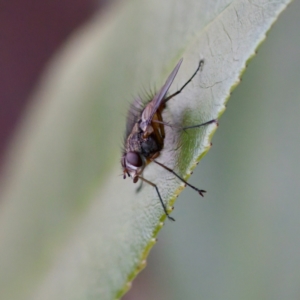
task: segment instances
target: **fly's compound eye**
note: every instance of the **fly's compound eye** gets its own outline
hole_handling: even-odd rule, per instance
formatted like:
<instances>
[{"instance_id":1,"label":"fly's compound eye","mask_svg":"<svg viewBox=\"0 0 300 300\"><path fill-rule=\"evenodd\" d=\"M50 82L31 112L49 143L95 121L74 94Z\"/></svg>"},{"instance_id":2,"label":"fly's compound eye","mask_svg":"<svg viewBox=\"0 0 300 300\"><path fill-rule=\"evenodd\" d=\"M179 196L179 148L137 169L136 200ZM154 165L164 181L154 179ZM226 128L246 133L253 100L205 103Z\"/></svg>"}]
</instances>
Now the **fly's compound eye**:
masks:
<instances>
[{"instance_id":1,"label":"fly's compound eye","mask_svg":"<svg viewBox=\"0 0 300 300\"><path fill-rule=\"evenodd\" d=\"M134 152L128 152L126 155L126 163L127 167L129 167L133 169L135 169L139 168L143 166L143 161L141 157L138 153Z\"/></svg>"}]
</instances>

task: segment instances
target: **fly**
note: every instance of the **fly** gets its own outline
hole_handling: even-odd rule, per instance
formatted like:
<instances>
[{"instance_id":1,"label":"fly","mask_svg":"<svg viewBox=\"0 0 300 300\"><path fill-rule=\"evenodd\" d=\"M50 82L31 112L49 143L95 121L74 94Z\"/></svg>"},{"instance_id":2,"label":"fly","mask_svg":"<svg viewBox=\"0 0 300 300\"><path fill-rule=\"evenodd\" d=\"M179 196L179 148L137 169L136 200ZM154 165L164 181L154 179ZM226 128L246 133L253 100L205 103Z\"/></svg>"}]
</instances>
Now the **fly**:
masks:
<instances>
[{"instance_id":1,"label":"fly","mask_svg":"<svg viewBox=\"0 0 300 300\"><path fill-rule=\"evenodd\" d=\"M165 131L164 126L176 127L164 122L162 114L167 102L182 92L185 87L190 83L204 64L204 60L200 60L199 64L195 72L185 84L176 92L168 96L167 93L173 82L184 59L180 59L163 86L147 104L143 106L141 99L137 98L131 106L128 114L123 154L121 159L121 163L123 170L123 176L124 180L128 176L132 178L135 184L139 179L155 188L164 211L169 219L175 221L169 214L163 201L158 188L156 184L142 177L143 171L148 164L152 162L157 164L174 175L187 185L198 192L202 196L206 191L197 188L190 184L171 169L160 162L156 160L164 146ZM180 128L182 130L200 127L217 122L215 119L204 123Z\"/></svg>"}]
</instances>

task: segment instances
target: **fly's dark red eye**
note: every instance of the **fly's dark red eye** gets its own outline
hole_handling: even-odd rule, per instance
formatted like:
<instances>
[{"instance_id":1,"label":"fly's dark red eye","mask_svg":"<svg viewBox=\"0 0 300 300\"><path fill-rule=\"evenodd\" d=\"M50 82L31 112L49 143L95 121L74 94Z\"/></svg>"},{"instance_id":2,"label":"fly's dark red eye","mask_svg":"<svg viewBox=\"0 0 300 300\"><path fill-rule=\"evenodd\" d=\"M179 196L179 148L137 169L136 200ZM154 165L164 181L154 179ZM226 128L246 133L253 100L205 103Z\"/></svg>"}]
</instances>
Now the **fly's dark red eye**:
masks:
<instances>
[{"instance_id":1,"label":"fly's dark red eye","mask_svg":"<svg viewBox=\"0 0 300 300\"><path fill-rule=\"evenodd\" d=\"M128 152L126 155L126 163L130 165L139 168L137 167L141 167L143 166L143 162L139 154L135 152Z\"/></svg>"}]
</instances>

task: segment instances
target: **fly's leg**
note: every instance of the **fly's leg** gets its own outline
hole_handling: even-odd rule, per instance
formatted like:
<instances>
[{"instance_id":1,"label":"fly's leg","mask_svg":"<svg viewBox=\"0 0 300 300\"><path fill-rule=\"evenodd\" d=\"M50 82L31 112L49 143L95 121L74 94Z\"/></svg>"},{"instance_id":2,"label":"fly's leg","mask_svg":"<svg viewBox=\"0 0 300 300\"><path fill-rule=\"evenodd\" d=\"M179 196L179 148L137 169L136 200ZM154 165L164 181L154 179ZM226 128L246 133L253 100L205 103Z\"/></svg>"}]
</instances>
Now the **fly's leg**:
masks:
<instances>
[{"instance_id":1,"label":"fly's leg","mask_svg":"<svg viewBox=\"0 0 300 300\"><path fill-rule=\"evenodd\" d=\"M204 197L203 193L204 193L207 191L199 189L194 186L190 184L185 180L181 177L175 172L171 169L155 160L153 160L154 162L162 167L173 174L174 175L187 185L196 191L203 197Z\"/></svg>"},{"instance_id":2,"label":"fly's leg","mask_svg":"<svg viewBox=\"0 0 300 300\"><path fill-rule=\"evenodd\" d=\"M169 220L175 221L175 219L170 216L162 199L158 189L156 185L150 181L149 181L142 177L140 177L138 178L145 182L154 187L155 188L157 193L159 197L159 199L161 203L165 213Z\"/></svg>"},{"instance_id":3,"label":"fly's leg","mask_svg":"<svg viewBox=\"0 0 300 300\"><path fill-rule=\"evenodd\" d=\"M139 185L136 189L135 192L138 193L142 190L143 184L143 180L141 180Z\"/></svg>"},{"instance_id":4,"label":"fly's leg","mask_svg":"<svg viewBox=\"0 0 300 300\"><path fill-rule=\"evenodd\" d=\"M184 131L187 129L197 128L200 127L205 126L210 124L215 123L217 124L217 120L215 119L208 121L204 123L190 126L186 126L184 127L171 124L161 121L155 120L151 121L154 122L159 123L172 128L176 128Z\"/></svg>"},{"instance_id":5,"label":"fly's leg","mask_svg":"<svg viewBox=\"0 0 300 300\"><path fill-rule=\"evenodd\" d=\"M190 126L186 126L181 128L183 130L189 129L196 128L203 126L210 125L208 124L216 123L218 126L218 121L216 119L212 119L214 120L211 120L201 124L198 124Z\"/></svg>"},{"instance_id":6,"label":"fly's leg","mask_svg":"<svg viewBox=\"0 0 300 300\"><path fill-rule=\"evenodd\" d=\"M164 99L164 103L165 103L177 95L181 93L186 86L191 82L198 72L202 67L204 63L204 61L205 60L201 59L198 66L196 70L187 82L176 92L170 95Z\"/></svg>"},{"instance_id":7,"label":"fly's leg","mask_svg":"<svg viewBox=\"0 0 300 300\"><path fill-rule=\"evenodd\" d=\"M217 120L215 119L203 123L190 126L183 127L174 125L164 122L161 120L152 120L152 122L158 123L163 125L168 126L172 128L178 128L185 131L187 129L197 128L203 126L208 125L212 123L217 123ZM193 74L187 82L176 92L170 95L164 99L164 103L165 103L174 97L182 92L185 87L189 84L200 70L201 70L204 63L204 62L203 58L199 63L197 68Z\"/></svg>"}]
</instances>

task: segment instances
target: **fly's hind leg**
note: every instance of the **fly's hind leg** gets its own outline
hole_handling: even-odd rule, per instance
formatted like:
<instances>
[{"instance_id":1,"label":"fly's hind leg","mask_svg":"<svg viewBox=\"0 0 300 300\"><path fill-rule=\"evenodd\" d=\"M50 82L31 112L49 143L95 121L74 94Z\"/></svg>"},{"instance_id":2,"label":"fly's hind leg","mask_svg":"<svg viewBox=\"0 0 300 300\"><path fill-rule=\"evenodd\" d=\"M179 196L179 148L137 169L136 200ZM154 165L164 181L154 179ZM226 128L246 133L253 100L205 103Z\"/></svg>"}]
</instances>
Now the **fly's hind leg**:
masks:
<instances>
[{"instance_id":1,"label":"fly's hind leg","mask_svg":"<svg viewBox=\"0 0 300 300\"><path fill-rule=\"evenodd\" d=\"M204 63L204 61L205 60L201 59L196 70L187 82L176 92L170 95L164 99L164 103L165 103L177 95L181 93L186 86L191 82L198 72L202 67Z\"/></svg>"},{"instance_id":2,"label":"fly's hind leg","mask_svg":"<svg viewBox=\"0 0 300 300\"><path fill-rule=\"evenodd\" d=\"M175 219L170 216L164 203L161 196L159 191L157 185L150 181L145 179L146 178L140 177L138 178L145 182L154 187L157 193L162 206L165 213L169 220L175 221Z\"/></svg>"},{"instance_id":3,"label":"fly's hind leg","mask_svg":"<svg viewBox=\"0 0 300 300\"><path fill-rule=\"evenodd\" d=\"M173 124L169 124L169 123L157 120L152 121L158 123L159 123L172 128L176 128L180 130L182 130L184 131L188 129L196 128L208 125L214 123L218 124L218 123L217 119L213 119L213 120L208 121L204 123L194 125L190 126L184 126L186 127L174 125Z\"/></svg>"}]
</instances>

